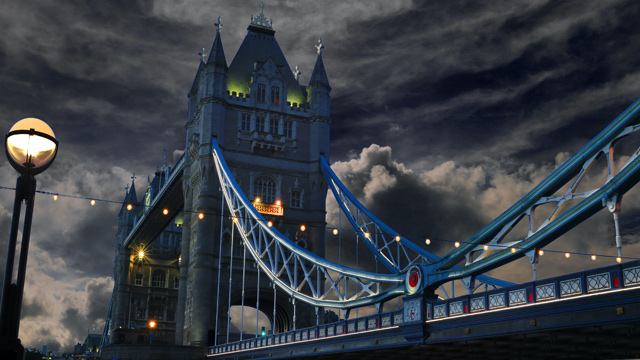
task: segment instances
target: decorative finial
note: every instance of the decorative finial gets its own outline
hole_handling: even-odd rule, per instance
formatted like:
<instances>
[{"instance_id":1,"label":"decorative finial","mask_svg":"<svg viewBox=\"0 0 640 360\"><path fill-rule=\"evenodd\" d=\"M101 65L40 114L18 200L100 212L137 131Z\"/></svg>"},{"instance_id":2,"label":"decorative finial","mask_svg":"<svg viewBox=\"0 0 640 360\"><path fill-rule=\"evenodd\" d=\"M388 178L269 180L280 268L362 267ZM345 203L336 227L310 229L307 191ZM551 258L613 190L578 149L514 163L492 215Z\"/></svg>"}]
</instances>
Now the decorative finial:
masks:
<instances>
[{"instance_id":1,"label":"decorative finial","mask_svg":"<svg viewBox=\"0 0 640 360\"><path fill-rule=\"evenodd\" d=\"M296 80L297 81L299 82L299 77L300 79L301 72L299 68L299 65L297 65L296 64L295 69L294 73L293 73Z\"/></svg>"},{"instance_id":2,"label":"decorative finial","mask_svg":"<svg viewBox=\"0 0 640 360\"><path fill-rule=\"evenodd\" d=\"M135 173L134 171L131 178L132 178L132 181L135 181L136 178Z\"/></svg>"},{"instance_id":3,"label":"decorative finial","mask_svg":"<svg viewBox=\"0 0 640 360\"><path fill-rule=\"evenodd\" d=\"M125 189L125 194L127 194L129 189L129 184L126 184Z\"/></svg>"},{"instance_id":4,"label":"decorative finial","mask_svg":"<svg viewBox=\"0 0 640 360\"><path fill-rule=\"evenodd\" d=\"M261 10L260 14L255 18L251 14L251 25L253 25L269 29L272 29L272 20L270 21L269 22L263 12L264 8L264 4L262 1L260 5Z\"/></svg>"},{"instance_id":5,"label":"decorative finial","mask_svg":"<svg viewBox=\"0 0 640 360\"><path fill-rule=\"evenodd\" d=\"M323 39L319 38L317 44L315 46L317 50L318 55L321 55L322 51L324 48L323 43L322 45L322 40Z\"/></svg>"},{"instance_id":6,"label":"decorative finial","mask_svg":"<svg viewBox=\"0 0 640 360\"><path fill-rule=\"evenodd\" d=\"M222 30L223 26L222 22L221 21L221 17L219 16L216 23L214 23L214 26L216 26L217 30L215 31L220 32Z\"/></svg>"},{"instance_id":7,"label":"decorative finial","mask_svg":"<svg viewBox=\"0 0 640 360\"><path fill-rule=\"evenodd\" d=\"M205 59L207 55L206 55L205 51L205 47L202 47L200 52L197 54L199 55L202 62L205 62Z\"/></svg>"}]
</instances>

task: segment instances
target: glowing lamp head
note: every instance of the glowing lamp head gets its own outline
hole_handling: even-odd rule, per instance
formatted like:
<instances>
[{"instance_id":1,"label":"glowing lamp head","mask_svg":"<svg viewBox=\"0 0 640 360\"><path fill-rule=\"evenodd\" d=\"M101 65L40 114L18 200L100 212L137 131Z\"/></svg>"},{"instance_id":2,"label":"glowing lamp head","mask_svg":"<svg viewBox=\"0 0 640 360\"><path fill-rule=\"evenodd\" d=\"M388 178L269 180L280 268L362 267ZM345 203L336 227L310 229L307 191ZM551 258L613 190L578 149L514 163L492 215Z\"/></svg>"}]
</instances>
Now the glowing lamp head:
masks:
<instances>
[{"instance_id":1,"label":"glowing lamp head","mask_svg":"<svg viewBox=\"0 0 640 360\"><path fill-rule=\"evenodd\" d=\"M489 247L486 243L483 247L483 248L485 251L489 249Z\"/></svg>"},{"instance_id":2,"label":"glowing lamp head","mask_svg":"<svg viewBox=\"0 0 640 360\"><path fill-rule=\"evenodd\" d=\"M267 224L268 227L272 227L273 225L272 221L268 221Z\"/></svg>"},{"instance_id":3,"label":"glowing lamp head","mask_svg":"<svg viewBox=\"0 0 640 360\"><path fill-rule=\"evenodd\" d=\"M364 237L368 239L370 237L370 233L369 232L365 232L364 235Z\"/></svg>"},{"instance_id":4,"label":"glowing lamp head","mask_svg":"<svg viewBox=\"0 0 640 360\"><path fill-rule=\"evenodd\" d=\"M281 200L276 200L275 203L275 205L279 206L283 205L282 204Z\"/></svg>"},{"instance_id":5,"label":"glowing lamp head","mask_svg":"<svg viewBox=\"0 0 640 360\"><path fill-rule=\"evenodd\" d=\"M396 235L395 238L396 242L399 242L401 239L400 235Z\"/></svg>"},{"instance_id":6,"label":"glowing lamp head","mask_svg":"<svg viewBox=\"0 0 640 360\"><path fill-rule=\"evenodd\" d=\"M261 198L260 197L256 197L254 200L254 202L259 203L261 202Z\"/></svg>"},{"instance_id":7,"label":"glowing lamp head","mask_svg":"<svg viewBox=\"0 0 640 360\"><path fill-rule=\"evenodd\" d=\"M204 213L200 212L198 215L198 217L201 221L204 217Z\"/></svg>"},{"instance_id":8,"label":"glowing lamp head","mask_svg":"<svg viewBox=\"0 0 640 360\"><path fill-rule=\"evenodd\" d=\"M540 256L544 255L544 251L541 249L539 250L538 251L538 255Z\"/></svg>"},{"instance_id":9,"label":"glowing lamp head","mask_svg":"<svg viewBox=\"0 0 640 360\"><path fill-rule=\"evenodd\" d=\"M591 255L591 260L595 261L596 259L596 255L594 254L595 255Z\"/></svg>"},{"instance_id":10,"label":"glowing lamp head","mask_svg":"<svg viewBox=\"0 0 640 360\"><path fill-rule=\"evenodd\" d=\"M565 253L565 258L570 258L571 254L568 252Z\"/></svg>"},{"instance_id":11,"label":"glowing lamp head","mask_svg":"<svg viewBox=\"0 0 640 360\"><path fill-rule=\"evenodd\" d=\"M127 210L130 210L128 211L132 210L133 206L132 204L128 204L127 206Z\"/></svg>"},{"instance_id":12,"label":"glowing lamp head","mask_svg":"<svg viewBox=\"0 0 640 360\"><path fill-rule=\"evenodd\" d=\"M156 327L156 323L155 320L150 320L148 324L149 326L149 328L154 328Z\"/></svg>"},{"instance_id":13,"label":"glowing lamp head","mask_svg":"<svg viewBox=\"0 0 640 360\"><path fill-rule=\"evenodd\" d=\"M515 253L516 252L516 248L514 247L512 247L511 250L512 253Z\"/></svg>"},{"instance_id":14,"label":"glowing lamp head","mask_svg":"<svg viewBox=\"0 0 640 360\"><path fill-rule=\"evenodd\" d=\"M94 200L93 198L90 202L92 207L93 206L94 206L96 202L95 198Z\"/></svg>"},{"instance_id":15,"label":"glowing lamp head","mask_svg":"<svg viewBox=\"0 0 640 360\"><path fill-rule=\"evenodd\" d=\"M456 241L454 245L455 245L456 248L460 247L460 242Z\"/></svg>"},{"instance_id":16,"label":"glowing lamp head","mask_svg":"<svg viewBox=\"0 0 640 360\"><path fill-rule=\"evenodd\" d=\"M306 230L306 226L305 225L301 225L300 228L300 230L304 232Z\"/></svg>"},{"instance_id":17,"label":"glowing lamp head","mask_svg":"<svg viewBox=\"0 0 640 360\"><path fill-rule=\"evenodd\" d=\"M141 250L140 252L139 250L138 257L141 261L143 259L145 255L144 251Z\"/></svg>"},{"instance_id":18,"label":"glowing lamp head","mask_svg":"<svg viewBox=\"0 0 640 360\"><path fill-rule=\"evenodd\" d=\"M47 169L51 164L55 158L58 148L58 143L52 130L44 121L34 118L26 118L17 122L10 130L6 137L5 146L7 158L13 167L22 174L29 172L32 175L36 175Z\"/></svg>"},{"instance_id":19,"label":"glowing lamp head","mask_svg":"<svg viewBox=\"0 0 640 360\"><path fill-rule=\"evenodd\" d=\"M333 229L333 235L337 235L338 233L338 229Z\"/></svg>"},{"instance_id":20,"label":"glowing lamp head","mask_svg":"<svg viewBox=\"0 0 640 360\"><path fill-rule=\"evenodd\" d=\"M431 240L427 238L425 241L426 246L427 245L430 245L431 241Z\"/></svg>"},{"instance_id":21,"label":"glowing lamp head","mask_svg":"<svg viewBox=\"0 0 640 360\"><path fill-rule=\"evenodd\" d=\"M168 215L169 211L169 210L165 208L165 210L164 208L162 212L164 215Z\"/></svg>"},{"instance_id":22,"label":"glowing lamp head","mask_svg":"<svg viewBox=\"0 0 640 360\"><path fill-rule=\"evenodd\" d=\"M616 260L619 264L620 263L622 262L622 258L621 257L617 257Z\"/></svg>"},{"instance_id":23,"label":"glowing lamp head","mask_svg":"<svg viewBox=\"0 0 640 360\"><path fill-rule=\"evenodd\" d=\"M57 201L58 199L58 194L54 194L53 197L54 201Z\"/></svg>"}]
</instances>

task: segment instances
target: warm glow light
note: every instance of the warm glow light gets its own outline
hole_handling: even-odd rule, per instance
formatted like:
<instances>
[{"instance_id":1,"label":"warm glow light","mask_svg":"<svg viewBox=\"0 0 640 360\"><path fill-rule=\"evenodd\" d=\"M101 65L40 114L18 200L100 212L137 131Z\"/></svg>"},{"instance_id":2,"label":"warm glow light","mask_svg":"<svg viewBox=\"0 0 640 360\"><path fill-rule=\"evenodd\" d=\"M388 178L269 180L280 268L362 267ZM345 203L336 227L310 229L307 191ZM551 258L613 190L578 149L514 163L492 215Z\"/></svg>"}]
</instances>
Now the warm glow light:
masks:
<instances>
[{"instance_id":1,"label":"warm glow light","mask_svg":"<svg viewBox=\"0 0 640 360\"><path fill-rule=\"evenodd\" d=\"M570 258L571 255L568 251L566 254L565 252L565 257L568 258Z\"/></svg>"},{"instance_id":2,"label":"warm glow light","mask_svg":"<svg viewBox=\"0 0 640 360\"><path fill-rule=\"evenodd\" d=\"M238 222L238 218L237 217L233 217L233 222L236 223Z\"/></svg>"},{"instance_id":3,"label":"warm glow light","mask_svg":"<svg viewBox=\"0 0 640 360\"><path fill-rule=\"evenodd\" d=\"M132 210L133 207L132 204L128 204L127 206L127 210Z\"/></svg>"},{"instance_id":4,"label":"warm glow light","mask_svg":"<svg viewBox=\"0 0 640 360\"><path fill-rule=\"evenodd\" d=\"M92 198L91 203L92 206L95 205L96 201L97 200L93 199Z\"/></svg>"},{"instance_id":5,"label":"warm glow light","mask_svg":"<svg viewBox=\"0 0 640 360\"><path fill-rule=\"evenodd\" d=\"M140 250L142 251L139 251L138 256L139 259L143 259L145 255L144 251Z\"/></svg>"},{"instance_id":6,"label":"warm glow light","mask_svg":"<svg viewBox=\"0 0 640 360\"><path fill-rule=\"evenodd\" d=\"M279 206L282 205L282 204L281 200L276 200L275 204Z\"/></svg>"},{"instance_id":7,"label":"warm glow light","mask_svg":"<svg viewBox=\"0 0 640 360\"><path fill-rule=\"evenodd\" d=\"M489 249L489 247L486 243L483 247L483 248L485 251Z\"/></svg>"},{"instance_id":8,"label":"warm glow light","mask_svg":"<svg viewBox=\"0 0 640 360\"><path fill-rule=\"evenodd\" d=\"M267 224L268 227L272 227L273 225L272 221L268 221Z\"/></svg>"},{"instance_id":9,"label":"warm glow light","mask_svg":"<svg viewBox=\"0 0 640 360\"><path fill-rule=\"evenodd\" d=\"M396 235L395 239L398 243L401 239L400 235Z\"/></svg>"},{"instance_id":10,"label":"warm glow light","mask_svg":"<svg viewBox=\"0 0 640 360\"><path fill-rule=\"evenodd\" d=\"M256 197L254 200L254 202L258 203L262 202L261 201L260 197Z\"/></svg>"},{"instance_id":11,"label":"warm glow light","mask_svg":"<svg viewBox=\"0 0 640 360\"><path fill-rule=\"evenodd\" d=\"M514 247L512 247L511 250L512 253L515 253L516 252L516 248Z\"/></svg>"},{"instance_id":12,"label":"warm glow light","mask_svg":"<svg viewBox=\"0 0 640 360\"><path fill-rule=\"evenodd\" d=\"M538 251L538 255L540 256L544 255L544 251L541 249L539 250Z\"/></svg>"},{"instance_id":13,"label":"warm glow light","mask_svg":"<svg viewBox=\"0 0 640 360\"><path fill-rule=\"evenodd\" d=\"M364 235L365 238L369 238L370 237L370 233L369 232L365 232Z\"/></svg>"},{"instance_id":14,"label":"warm glow light","mask_svg":"<svg viewBox=\"0 0 640 360\"><path fill-rule=\"evenodd\" d=\"M338 234L338 229L333 229L333 234L336 235Z\"/></svg>"},{"instance_id":15,"label":"warm glow light","mask_svg":"<svg viewBox=\"0 0 640 360\"><path fill-rule=\"evenodd\" d=\"M431 242L431 240L427 238L425 241L426 245L429 245Z\"/></svg>"},{"instance_id":16,"label":"warm glow light","mask_svg":"<svg viewBox=\"0 0 640 360\"><path fill-rule=\"evenodd\" d=\"M169 211L169 210L165 208L164 210L163 208L163 213L164 215L168 215Z\"/></svg>"},{"instance_id":17,"label":"warm glow light","mask_svg":"<svg viewBox=\"0 0 640 360\"><path fill-rule=\"evenodd\" d=\"M12 127L7 135L6 142L6 148L13 167L20 171L16 166L24 168L25 164L30 164L35 168L41 167L43 171L51 162L55 156L57 149L57 142L54 134L50 127L43 121L35 118L26 118L19 121Z\"/></svg>"},{"instance_id":18,"label":"warm glow light","mask_svg":"<svg viewBox=\"0 0 640 360\"><path fill-rule=\"evenodd\" d=\"M54 201L57 201L58 197L58 194L54 194L53 197Z\"/></svg>"},{"instance_id":19,"label":"warm glow light","mask_svg":"<svg viewBox=\"0 0 640 360\"><path fill-rule=\"evenodd\" d=\"M155 328L156 326L156 322L154 320L150 320L149 323L149 328Z\"/></svg>"},{"instance_id":20,"label":"warm glow light","mask_svg":"<svg viewBox=\"0 0 640 360\"><path fill-rule=\"evenodd\" d=\"M622 262L622 258L621 257L617 257L616 260L619 264L620 263Z\"/></svg>"},{"instance_id":21,"label":"warm glow light","mask_svg":"<svg viewBox=\"0 0 640 360\"><path fill-rule=\"evenodd\" d=\"M460 244L457 240L454 245L455 245L456 249L457 248L461 245Z\"/></svg>"},{"instance_id":22,"label":"warm glow light","mask_svg":"<svg viewBox=\"0 0 640 360\"><path fill-rule=\"evenodd\" d=\"M199 220L200 219L203 219L204 217L204 213L200 212L198 215Z\"/></svg>"},{"instance_id":23,"label":"warm glow light","mask_svg":"<svg viewBox=\"0 0 640 360\"><path fill-rule=\"evenodd\" d=\"M594 261L596 260L596 255L591 255L591 260L595 260Z\"/></svg>"},{"instance_id":24,"label":"warm glow light","mask_svg":"<svg viewBox=\"0 0 640 360\"><path fill-rule=\"evenodd\" d=\"M304 232L306 230L306 226L305 225L301 225L300 228L300 230Z\"/></svg>"}]
</instances>

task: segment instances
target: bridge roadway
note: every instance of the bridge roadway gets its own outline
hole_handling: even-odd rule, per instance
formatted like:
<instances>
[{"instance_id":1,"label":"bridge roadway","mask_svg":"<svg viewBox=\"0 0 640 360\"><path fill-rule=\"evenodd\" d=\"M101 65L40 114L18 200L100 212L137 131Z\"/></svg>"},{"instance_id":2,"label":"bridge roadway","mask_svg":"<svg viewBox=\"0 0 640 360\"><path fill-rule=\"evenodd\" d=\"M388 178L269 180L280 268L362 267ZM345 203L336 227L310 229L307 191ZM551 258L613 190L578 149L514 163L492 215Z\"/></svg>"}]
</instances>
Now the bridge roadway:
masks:
<instances>
[{"instance_id":1,"label":"bridge roadway","mask_svg":"<svg viewBox=\"0 0 640 360\"><path fill-rule=\"evenodd\" d=\"M211 347L207 356L211 359L351 359L424 359L441 357L459 359L603 359L640 357L640 260L597 269L444 300L407 297L401 310L354 319Z\"/></svg>"}]
</instances>

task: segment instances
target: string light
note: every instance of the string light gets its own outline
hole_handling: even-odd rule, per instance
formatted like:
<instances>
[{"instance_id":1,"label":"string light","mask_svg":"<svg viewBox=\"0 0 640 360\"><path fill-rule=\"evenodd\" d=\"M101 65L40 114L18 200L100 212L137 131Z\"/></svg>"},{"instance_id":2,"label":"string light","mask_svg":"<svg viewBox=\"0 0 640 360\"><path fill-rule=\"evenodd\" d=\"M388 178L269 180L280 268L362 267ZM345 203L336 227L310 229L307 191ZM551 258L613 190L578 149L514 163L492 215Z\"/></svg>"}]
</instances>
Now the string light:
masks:
<instances>
[{"instance_id":1,"label":"string light","mask_svg":"<svg viewBox=\"0 0 640 360\"><path fill-rule=\"evenodd\" d=\"M490 247L486 244L484 244L483 248L486 252L489 248Z\"/></svg>"},{"instance_id":2,"label":"string light","mask_svg":"<svg viewBox=\"0 0 640 360\"><path fill-rule=\"evenodd\" d=\"M395 238L396 242L399 242L401 239L400 235L396 235Z\"/></svg>"},{"instance_id":3,"label":"string light","mask_svg":"<svg viewBox=\"0 0 640 360\"><path fill-rule=\"evenodd\" d=\"M369 232L365 232L364 235L364 237L368 239L370 237L370 233Z\"/></svg>"},{"instance_id":4,"label":"string light","mask_svg":"<svg viewBox=\"0 0 640 360\"><path fill-rule=\"evenodd\" d=\"M516 248L514 247L512 247L511 250L512 253L515 253L516 252Z\"/></svg>"},{"instance_id":5,"label":"string light","mask_svg":"<svg viewBox=\"0 0 640 360\"><path fill-rule=\"evenodd\" d=\"M198 217L201 221L204 217L204 214L205 213L201 212L198 214Z\"/></svg>"},{"instance_id":6,"label":"string light","mask_svg":"<svg viewBox=\"0 0 640 360\"><path fill-rule=\"evenodd\" d=\"M91 206L95 206L97 200L106 203L110 203L122 205L122 201L99 199L76 195L69 195L49 192L40 190L36 190L36 192L53 197L54 201L56 201L61 197L90 200ZM598 256L602 256L611 258L614 256L599 254L601 255L591 254L576 253L573 255L579 255L590 256L594 261ZM15 191L15 188L10 187L0 186L0 189L11 190ZM126 206L127 210L133 210L133 204L127 204ZM432 241L428 238L424 240L426 245L430 245ZM540 257L545 253L541 248L537 252ZM191 211L180 209L176 211L183 211L186 213L195 213L195 211ZM616 257L616 262L621 263L623 259L622 257ZM163 214L168 215L169 209L163 209ZM572 253L566 252L565 257L569 259ZM338 229L333 229L333 235L338 235ZM234 224L238 222L238 218L234 216L233 220ZM483 249L488 250L489 246L487 244L483 245ZM201 218L205 215L199 212L197 217ZM302 225L301 228L302 232L306 230L306 226ZM556 250L549 250L553 252L562 253L562 251ZM454 246L459 247L460 243L456 241ZM261 202L261 200L258 196L255 200L257 202ZM281 201L277 199L276 204L281 203ZM638 258L629 258L627 259L638 260ZM399 235L396 235L396 241L398 241ZM440 241L447 241L445 240L437 240Z\"/></svg>"},{"instance_id":7,"label":"string light","mask_svg":"<svg viewBox=\"0 0 640 360\"><path fill-rule=\"evenodd\" d=\"M261 202L261 198L260 197L256 197L254 200L254 202L259 203Z\"/></svg>"},{"instance_id":8,"label":"string light","mask_svg":"<svg viewBox=\"0 0 640 360\"><path fill-rule=\"evenodd\" d=\"M273 225L272 221L268 221L267 224L268 227L272 227Z\"/></svg>"},{"instance_id":9,"label":"string light","mask_svg":"<svg viewBox=\"0 0 640 360\"><path fill-rule=\"evenodd\" d=\"M283 205L282 204L281 200L276 200L275 205L279 206Z\"/></svg>"}]
</instances>

